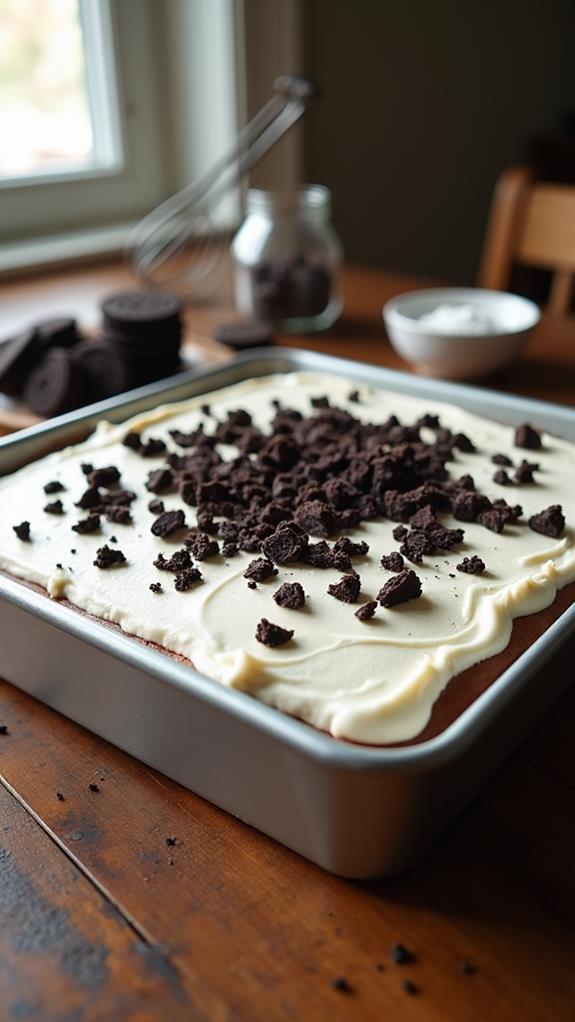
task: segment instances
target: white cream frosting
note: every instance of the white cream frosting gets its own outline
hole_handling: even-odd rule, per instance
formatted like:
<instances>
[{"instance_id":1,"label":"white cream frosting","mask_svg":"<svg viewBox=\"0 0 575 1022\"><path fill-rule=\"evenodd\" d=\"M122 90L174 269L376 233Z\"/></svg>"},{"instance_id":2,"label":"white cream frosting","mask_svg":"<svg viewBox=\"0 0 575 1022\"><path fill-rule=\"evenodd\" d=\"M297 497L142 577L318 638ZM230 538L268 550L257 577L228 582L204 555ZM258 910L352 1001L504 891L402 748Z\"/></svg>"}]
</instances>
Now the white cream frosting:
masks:
<instances>
[{"instance_id":1,"label":"white cream frosting","mask_svg":"<svg viewBox=\"0 0 575 1022\"><path fill-rule=\"evenodd\" d=\"M513 448L513 430L449 405L360 386L361 404L348 402L349 384L340 378L301 373L257 379L138 416L117 427L103 422L88 441L49 456L0 481L0 568L12 575L42 585L53 598L64 597L82 609L190 659L205 674L345 739L381 744L412 739L424 729L435 701L451 677L505 648L510 638L513 618L538 611L552 604L558 589L575 580L575 549L571 514L575 468L575 445L545 433L543 450L530 453ZM277 576L249 591L242 573L256 555L244 553L225 562L222 556L200 564L204 582L185 593L175 591L172 576L151 564L161 550L167 556L181 545L182 534L162 540L150 533L154 517L146 507L152 495L143 488L147 472L163 463L163 458L143 459L120 442L129 429L165 439L170 449L177 450L168 430L190 431L204 420L199 407L207 401L219 419L230 409L247 406L257 427L267 429L274 412L273 399L310 414L310 398L327 392L334 403L366 421L383 422L392 412L408 424L427 411L438 414L444 427L471 435L478 453L456 452L456 461L448 464L453 478L470 472L478 489L494 499L500 496L524 506L524 519L498 535L477 524L457 523L442 515L442 523L465 528L465 541L455 551L426 557L415 569L423 586L423 597L388 610L380 608L369 623L354 618L355 605L343 604L327 594L327 584L338 580L341 572L315 569L301 564L280 566ZM70 527L85 514L72 506L86 486L79 463L89 461L96 467L115 464L122 473L121 485L136 492L132 527L102 522L102 532L79 537ZM352 534L369 542L369 555L353 561L362 581L361 600L373 599L391 574L380 567L380 556L398 548L391 535L396 523L381 519L365 523ZM492 454L504 451L518 464L523 456L541 463L536 483L506 489L493 483ZM568 524L561 539L546 538L526 527L527 517L554 502L562 505ZM264 617L295 632L293 641L283 646L269 649L255 640L256 625ZM279 608L271 597L283 581L300 581L308 597L303 610ZM127 559L127 566L106 571L93 566L95 553L113 534ZM59 517L43 512L45 482L58 478L67 489L59 494L67 513ZM488 569L480 576L458 573L454 566L471 553L481 556ZM187 525L195 526L195 513L175 494L161 495L167 510L184 507ZM31 543L18 540L11 527L24 519L31 522ZM148 586L160 580L166 592L156 596Z\"/></svg>"}]
</instances>

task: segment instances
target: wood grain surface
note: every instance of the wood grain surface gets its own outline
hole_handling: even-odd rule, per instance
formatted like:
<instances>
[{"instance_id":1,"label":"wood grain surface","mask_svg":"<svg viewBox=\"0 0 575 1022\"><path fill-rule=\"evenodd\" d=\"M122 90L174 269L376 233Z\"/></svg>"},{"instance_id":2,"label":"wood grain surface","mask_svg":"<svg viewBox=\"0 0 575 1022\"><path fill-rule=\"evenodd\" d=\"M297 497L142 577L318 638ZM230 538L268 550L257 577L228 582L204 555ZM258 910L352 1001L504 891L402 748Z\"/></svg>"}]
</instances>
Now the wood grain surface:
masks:
<instances>
[{"instance_id":1,"label":"wood grain surface","mask_svg":"<svg viewBox=\"0 0 575 1022\"><path fill-rule=\"evenodd\" d=\"M570 692L415 868L404 876L380 882L352 882L333 877L4 683L0 683L0 756L0 1022L31 1018L45 1022L156 1022L203 1019L377 1020L571 1022L575 1017L575 765L572 736L575 725L575 691ZM380 321L381 304L392 294L424 283L374 271L350 270L347 276L346 318L333 334L296 341L301 345L396 366ZM523 361L496 382L501 387L575 404L575 326L547 317ZM125 282L117 266L73 272L53 279L63 311ZM33 305L34 281L4 287L11 311ZM209 308L191 318L195 331L208 333L225 312ZM412 964L395 965L389 951L399 941L416 956Z\"/></svg>"}]
</instances>

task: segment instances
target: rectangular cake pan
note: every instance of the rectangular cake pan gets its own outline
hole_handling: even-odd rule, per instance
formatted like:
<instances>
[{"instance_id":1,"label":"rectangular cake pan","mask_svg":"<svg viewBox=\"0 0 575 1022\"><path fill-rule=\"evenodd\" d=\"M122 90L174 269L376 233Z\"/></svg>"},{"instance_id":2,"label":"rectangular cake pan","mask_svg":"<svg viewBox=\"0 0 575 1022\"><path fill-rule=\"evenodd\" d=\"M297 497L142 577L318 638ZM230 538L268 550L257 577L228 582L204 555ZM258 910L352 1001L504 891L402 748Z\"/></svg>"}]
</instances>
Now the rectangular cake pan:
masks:
<instances>
[{"instance_id":1,"label":"rectangular cake pan","mask_svg":"<svg viewBox=\"0 0 575 1022\"><path fill-rule=\"evenodd\" d=\"M328 870L347 877L364 878L395 874L411 865L494 772L570 682L575 626L574 604L444 732L429 741L402 748L371 748L338 741L237 691L227 689L196 672L5 577L0 577L2 648L0 674L18 687ZM0 473L7 473L51 450L85 437L102 417L116 422L155 406L222 387L256 376L302 370L329 373L397 392L451 402L510 425L528 419L575 442L575 411L472 387L422 379L394 371L311 353L283 349L249 353L221 368L182 375L62 417L0 441Z\"/></svg>"}]
</instances>

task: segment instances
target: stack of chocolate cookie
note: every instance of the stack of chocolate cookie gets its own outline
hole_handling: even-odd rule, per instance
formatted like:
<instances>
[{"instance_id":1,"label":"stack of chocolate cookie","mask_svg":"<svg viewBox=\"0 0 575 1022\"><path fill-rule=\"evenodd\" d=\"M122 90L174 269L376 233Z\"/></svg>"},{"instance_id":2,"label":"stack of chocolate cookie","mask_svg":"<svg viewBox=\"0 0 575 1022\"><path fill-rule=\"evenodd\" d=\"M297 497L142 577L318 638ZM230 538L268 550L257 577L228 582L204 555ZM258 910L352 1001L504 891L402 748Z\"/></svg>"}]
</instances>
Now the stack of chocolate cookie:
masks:
<instances>
[{"instance_id":1,"label":"stack of chocolate cookie","mask_svg":"<svg viewBox=\"0 0 575 1022\"><path fill-rule=\"evenodd\" d=\"M72 317L58 317L41 322L6 341L0 347L0 391L12 397L23 397L31 409L39 414L55 414L44 411L44 407L55 405L58 411L66 411L78 406L85 400L85 388L79 374L73 368L71 352L82 342L76 322Z\"/></svg>"},{"instance_id":2,"label":"stack of chocolate cookie","mask_svg":"<svg viewBox=\"0 0 575 1022\"><path fill-rule=\"evenodd\" d=\"M90 390L96 400L176 374L181 367L180 352L182 329L180 303L172 295L157 291L134 291L112 294L101 302L102 321L100 338L95 341L85 341L75 350L75 360L90 382Z\"/></svg>"},{"instance_id":3,"label":"stack of chocolate cookie","mask_svg":"<svg viewBox=\"0 0 575 1022\"><path fill-rule=\"evenodd\" d=\"M102 342L111 346L120 354L133 386L151 382L178 372L180 368L180 348L182 336L181 308L178 300L173 295L157 291L127 292L111 295L102 302Z\"/></svg>"},{"instance_id":4,"label":"stack of chocolate cookie","mask_svg":"<svg viewBox=\"0 0 575 1022\"><path fill-rule=\"evenodd\" d=\"M50 417L172 375L181 369L180 348L182 329L179 301L172 296L161 292L133 291L111 295L101 302L102 319L101 334L97 339L82 337L73 318L50 319L36 325L0 345L0 391L12 397L22 397L31 410L44 417Z\"/></svg>"}]
</instances>

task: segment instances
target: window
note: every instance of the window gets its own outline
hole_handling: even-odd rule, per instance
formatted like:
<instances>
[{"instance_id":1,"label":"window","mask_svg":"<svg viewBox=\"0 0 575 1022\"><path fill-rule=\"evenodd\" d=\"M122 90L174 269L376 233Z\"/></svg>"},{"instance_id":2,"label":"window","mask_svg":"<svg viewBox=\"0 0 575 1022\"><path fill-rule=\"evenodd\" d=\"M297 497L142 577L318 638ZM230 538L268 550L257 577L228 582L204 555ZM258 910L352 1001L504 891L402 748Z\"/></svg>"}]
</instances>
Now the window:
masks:
<instances>
[{"instance_id":1,"label":"window","mask_svg":"<svg viewBox=\"0 0 575 1022\"><path fill-rule=\"evenodd\" d=\"M237 130L235 4L233 0L0 0L0 116L16 119L15 108L41 125L44 114L74 123L77 129L56 147L54 130L46 147L38 129L36 144L11 135L1 161L0 186L0 269L121 248L133 223L171 194L204 172L235 136ZM34 92L30 79L30 55L27 74L7 73L14 47L7 34L21 29L23 21L34 59L46 62L63 88L58 96L42 88ZM49 39L51 32L67 32L67 68L53 68L59 43Z\"/></svg>"},{"instance_id":2,"label":"window","mask_svg":"<svg viewBox=\"0 0 575 1022\"><path fill-rule=\"evenodd\" d=\"M112 53L112 41L109 4L87 0L0 0L0 181L3 185L39 180L43 177L109 169L122 163L118 116L119 111Z\"/></svg>"},{"instance_id":3,"label":"window","mask_svg":"<svg viewBox=\"0 0 575 1022\"><path fill-rule=\"evenodd\" d=\"M232 143L245 113L245 7L241 0L0 0L0 270L121 248L133 224L167 197L200 177ZM217 227L229 229L238 218L238 205L233 199L222 205ZM256 98L257 105L269 96L276 68L266 67L265 95ZM275 22L276 0L259 4L268 22Z\"/></svg>"}]
</instances>

